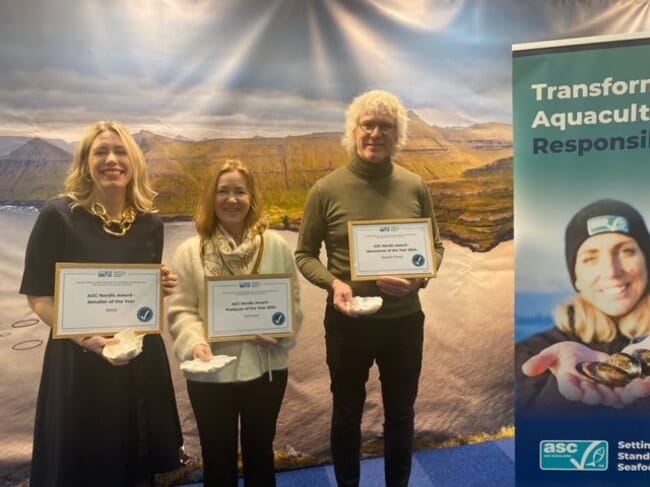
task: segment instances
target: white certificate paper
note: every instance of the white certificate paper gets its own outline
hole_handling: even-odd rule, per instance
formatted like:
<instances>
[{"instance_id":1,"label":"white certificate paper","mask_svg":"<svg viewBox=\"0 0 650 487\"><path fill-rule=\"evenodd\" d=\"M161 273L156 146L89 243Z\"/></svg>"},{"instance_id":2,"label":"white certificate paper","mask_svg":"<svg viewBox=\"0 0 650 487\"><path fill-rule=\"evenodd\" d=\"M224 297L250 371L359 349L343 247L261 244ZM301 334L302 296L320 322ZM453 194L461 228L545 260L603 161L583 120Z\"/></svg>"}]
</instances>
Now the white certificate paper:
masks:
<instances>
[{"instance_id":1,"label":"white certificate paper","mask_svg":"<svg viewBox=\"0 0 650 487\"><path fill-rule=\"evenodd\" d=\"M351 280L375 280L381 276L392 276L406 278L424 278L435 277L436 273L435 253L433 249L433 236L431 220L426 218L419 219L385 220L348 221L348 233L350 252Z\"/></svg>"},{"instance_id":2,"label":"white certificate paper","mask_svg":"<svg viewBox=\"0 0 650 487\"><path fill-rule=\"evenodd\" d=\"M161 266L157 264L98 264L56 263L55 302L56 312L53 335L54 339L74 336L111 335L128 328L133 328L136 332L147 333L161 333L163 301L161 275Z\"/></svg>"},{"instance_id":3,"label":"white certificate paper","mask_svg":"<svg viewBox=\"0 0 650 487\"><path fill-rule=\"evenodd\" d=\"M206 278L206 333L208 341L221 341L254 339L256 335L264 335L274 337L292 336L294 315L292 293L292 280L290 274L270 274L268 275L255 275Z\"/></svg>"}]
</instances>

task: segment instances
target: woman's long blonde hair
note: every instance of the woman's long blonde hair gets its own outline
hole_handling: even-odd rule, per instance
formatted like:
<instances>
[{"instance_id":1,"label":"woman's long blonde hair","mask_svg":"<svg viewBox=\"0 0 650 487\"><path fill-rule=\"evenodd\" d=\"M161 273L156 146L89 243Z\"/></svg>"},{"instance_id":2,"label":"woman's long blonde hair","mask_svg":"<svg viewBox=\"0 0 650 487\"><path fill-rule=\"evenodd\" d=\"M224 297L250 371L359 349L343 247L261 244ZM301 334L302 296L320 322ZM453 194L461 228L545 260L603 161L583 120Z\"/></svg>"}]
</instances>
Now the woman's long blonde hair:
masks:
<instances>
[{"instance_id":1,"label":"woman's long blonde hair","mask_svg":"<svg viewBox=\"0 0 650 487\"><path fill-rule=\"evenodd\" d=\"M195 226L202 240L211 238L219 224L215 211L215 204L218 182L222 174L233 171L238 171L245 178L250 194L250 208L243 225L253 234L262 234L268 225L264 215L261 194L254 175L244 163L237 159L229 159L218 166L206 183L204 191L200 195L195 214Z\"/></svg>"},{"instance_id":2,"label":"woman's long blonde hair","mask_svg":"<svg viewBox=\"0 0 650 487\"><path fill-rule=\"evenodd\" d=\"M91 178L88 161L91 146L94 141L101 133L109 131L118 135L124 144L133 168L133 177L127 186L126 200L128 205L135 207L139 211L145 213L154 213L158 211L154 206L153 200L157 194L150 185L145 157L137 144L126 128L117 121L97 121L90 126L81 140L77 148L70 171L65 181L62 196L68 196L73 202L71 207L81 206L88 209L93 203L94 183Z\"/></svg>"},{"instance_id":3,"label":"woman's long blonde hair","mask_svg":"<svg viewBox=\"0 0 650 487\"><path fill-rule=\"evenodd\" d=\"M556 326L565 333L574 334L578 336L583 343L607 343L613 341L619 333L631 339L637 337L650 334L650 297L647 293L641 298L632 311L621 317L615 319L599 310L598 308L581 296L577 295L558 306L555 312Z\"/></svg>"}]
</instances>

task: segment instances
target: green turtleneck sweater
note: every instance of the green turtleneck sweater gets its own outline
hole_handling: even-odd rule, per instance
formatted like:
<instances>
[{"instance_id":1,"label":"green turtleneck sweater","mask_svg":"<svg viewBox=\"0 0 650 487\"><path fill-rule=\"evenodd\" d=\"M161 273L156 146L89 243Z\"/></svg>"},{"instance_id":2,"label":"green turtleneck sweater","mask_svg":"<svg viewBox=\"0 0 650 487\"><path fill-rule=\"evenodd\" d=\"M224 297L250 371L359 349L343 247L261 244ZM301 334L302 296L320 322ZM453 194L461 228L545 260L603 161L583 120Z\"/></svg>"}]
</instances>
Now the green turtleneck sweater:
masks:
<instances>
[{"instance_id":1,"label":"green turtleneck sweater","mask_svg":"<svg viewBox=\"0 0 650 487\"><path fill-rule=\"evenodd\" d=\"M441 263L444 250L439 234L430 192L419 176L394 163L389 159L380 163L370 163L355 156L349 164L334 171L315 183L307 197L295 255L298 268L307 280L329 292L328 302L332 302L332 283L336 278L349 283L355 296L383 296L384 304L374 318L392 318L406 315L421 310L417 291L404 298L382 295L374 281L351 281L347 222L353 220L431 218L437 267ZM324 241L327 258L327 267L319 260L320 249Z\"/></svg>"}]
</instances>

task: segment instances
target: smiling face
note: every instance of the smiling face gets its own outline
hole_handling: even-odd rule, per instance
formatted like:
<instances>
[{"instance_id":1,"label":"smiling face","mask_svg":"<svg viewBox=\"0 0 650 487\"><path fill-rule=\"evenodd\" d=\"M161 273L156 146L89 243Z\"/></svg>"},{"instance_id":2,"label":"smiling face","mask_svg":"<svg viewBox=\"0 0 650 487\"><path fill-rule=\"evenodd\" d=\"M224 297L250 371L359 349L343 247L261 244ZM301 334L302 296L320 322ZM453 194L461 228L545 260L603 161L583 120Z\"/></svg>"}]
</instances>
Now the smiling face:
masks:
<instances>
[{"instance_id":1,"label":"smiling face","mask_svg":"<svg viewBox=\"0 0 650 487\"><path fill-rule=\"evenodd\" d=\"M395 120L387 114L371 113L366 112L359 120L355 132L356 150L359 157L368 162L376 163L384 161L392 155L397 134L396 125Z\"/></svg>"},{"instance_id":2,"label":"smiling face","mask_svg":"<svg viewBox=\"0 0 650 487\"><path fill-rule=\"evenodd\" d=\"M133 177L133 166L129 157L127 149L119 135L111 131L103 131L95 138L90 147L88 158L88 167L90 175L95 187L95 191L106 194L108 192L121 192L126 195L126 190L129 183Z\"/></svg>"},{"instance_id":3,"label":"smiling face","mask_svg":"<svg viewBox=\"0 0 650 487\"><path fill-rule=\"evenodd\" d=\"M224 172L220 175L217 182L216 195L214 205L215 213L220 224L239 242L242 238L245 228L245 221L251 207L251 200L250 191L245 176L240 172L236 170Z\"/></svg>"},{"instance_id":4,"label":"smiling face","mask_svg":"<svg viewBox=\"0 0 650 487\"><path fill-rule=\"evenodd\" d=\"M645 257L636 240L629 236L617 233L606 233L589 237L578 249L575 270L576 279L575 284L576 288L584 298L606 314L613 317L620 317L625 315L633 309L644 294L647 286L648 274Z\"/></svg>"}]
</instances>

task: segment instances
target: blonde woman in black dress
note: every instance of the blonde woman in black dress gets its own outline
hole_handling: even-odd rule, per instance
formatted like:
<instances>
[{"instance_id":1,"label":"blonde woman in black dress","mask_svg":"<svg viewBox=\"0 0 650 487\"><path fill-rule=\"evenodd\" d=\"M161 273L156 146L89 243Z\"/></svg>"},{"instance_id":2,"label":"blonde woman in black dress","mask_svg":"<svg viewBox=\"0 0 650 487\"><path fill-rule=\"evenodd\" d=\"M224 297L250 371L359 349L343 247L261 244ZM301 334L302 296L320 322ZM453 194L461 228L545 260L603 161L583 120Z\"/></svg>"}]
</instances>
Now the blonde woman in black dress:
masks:
<instances>
[{"instance_id":1,"label":"blonde woman in black dress","mask_svg":"<svg viewBox=\"0 0 650 487\"><path fill-rule=\"evenodd\" d=\"M179 449L183 444L168 360L160 335L146 335L142 353L129 361L115 361L102 356L103 347L112 342L111 337L95 336L79 339L52 339L51 334L46 348L36 411L30 486L143 486L153 484L154 473L172 470L179 466ZM56 262L139 264L161 263L163 243L163 225L153 205L155 194L149 183L143 154L125 127L115 122L97 122L90 127L80 142L62 195L46 204L39 213L28 242L20 293L26 295L30 307L44 323L51 327L55 314L53 300ZM163 266L163 286L167 295L175 285L177 277Z\"/></svg>"}]
</instances>

